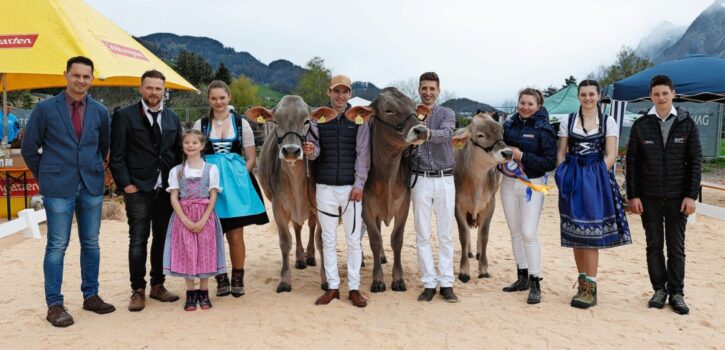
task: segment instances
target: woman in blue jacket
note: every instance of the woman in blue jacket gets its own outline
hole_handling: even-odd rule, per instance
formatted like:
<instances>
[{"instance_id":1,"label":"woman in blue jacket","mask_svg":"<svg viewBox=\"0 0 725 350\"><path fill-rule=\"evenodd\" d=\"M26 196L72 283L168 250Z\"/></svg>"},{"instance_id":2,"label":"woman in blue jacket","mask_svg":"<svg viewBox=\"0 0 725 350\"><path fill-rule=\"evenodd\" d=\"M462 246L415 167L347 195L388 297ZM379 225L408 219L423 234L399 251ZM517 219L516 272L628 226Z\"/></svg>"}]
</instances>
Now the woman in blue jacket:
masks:
<instances>
[{"instance_id":1,"label":"woman in blue jacket","mask_svg":"<svg viewBox=\"0 0 725 350\"><path fill-rule=\"evenodd\" d=\"M517 281L502 290L509 292L529 290L527 304L538 304L541 300L541 291L540 287L541 271L540 245L537 236L537 228L545 194L531 189L540 186L545 186L547 181L546 173L556 168L556 133L549 122L548 113L543 106L543 95L537 89L527 88L520 91L518 101L517 112L504 123L504 141L513 150L513 160L503 168L504 176L501 183L501 199L507 223L511 234L513 254L517 264Z\"/></svg>"}]
</instances>

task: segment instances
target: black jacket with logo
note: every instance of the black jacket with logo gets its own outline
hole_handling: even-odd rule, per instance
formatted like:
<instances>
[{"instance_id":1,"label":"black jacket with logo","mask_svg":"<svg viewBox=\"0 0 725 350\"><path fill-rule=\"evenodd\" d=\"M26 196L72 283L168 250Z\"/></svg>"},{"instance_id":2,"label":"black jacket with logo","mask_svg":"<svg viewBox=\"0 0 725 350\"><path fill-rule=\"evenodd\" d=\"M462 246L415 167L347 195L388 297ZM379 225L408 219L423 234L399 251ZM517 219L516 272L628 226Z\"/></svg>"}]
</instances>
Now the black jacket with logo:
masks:
<instances>
[{"instance_id":1,"label":"black jacket with logo","mask_svg":"<svg viewBox=\"0 0 725 350\"><path fill-rule=\"evenodd\" d=\"M697 200L701 178L701 167L702 159L698 128L687 111L678 107L677 114L666 141L662 139L660 118L654 114L647 114L637 119L633 124L630 134L626 156L626 181L628 198L662 199L679 199L687 197Z\"/></svg>"}]
</instances>

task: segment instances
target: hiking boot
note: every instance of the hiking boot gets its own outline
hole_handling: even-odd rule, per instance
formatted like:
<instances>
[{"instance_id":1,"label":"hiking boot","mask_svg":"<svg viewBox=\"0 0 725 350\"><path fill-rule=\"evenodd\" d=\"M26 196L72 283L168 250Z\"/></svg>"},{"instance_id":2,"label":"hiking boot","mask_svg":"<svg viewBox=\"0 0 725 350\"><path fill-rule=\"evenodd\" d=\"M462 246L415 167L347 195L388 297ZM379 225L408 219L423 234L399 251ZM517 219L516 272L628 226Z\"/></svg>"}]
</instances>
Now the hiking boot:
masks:
<instances>
[{"instance_id":1,"label":"hiking boot","mask_svg":"<svg viewBox=\"0 0 725 350\"><path fill-rule=\"evenodd\" d=\"M571 302L571 306L574 306L575 300L576 299L580 298L585 288L586 278L586 274L582 273L577 277L577 279L575 283L572 287L573 289L576 285L578 287L576 295L572 298Z\"/></svg>"},{"instance_id":2,"label":"hiking boot","mask_svg":"<svg viewBox=\"0 0 725 350\"><path fill-rule=\"evenodd\" d=\"M128 307L128 310L132 312L137 312L142 311L145 307L145 288L140 288L133 291Z\"/></svg>"},{"instance_id":3,"label":"hiking boot","mask_svg":"<svg viewBox=\"0 0 725 350\"><path fill-rule=\"evenodd\" d=\"M219 297L227 296L231 294L231 290L230 283L227 273L223 273L223 274L216 275L215 277L217 284L216 296Z\"/></svg>"},{"instance_id":4,"label":"hiking boot","mask_svg":"<svg viewBox=\"0 0 725 350\"><path fill-rule=\"evenodd\" d=\"M349 299L355 307L363 307L367 306L367 302L365 299L358 290L350 290L349 293Z\"/></svg>"},{"instance_id":5,"label":"hiking boot","mask_svg":"<svg viewBox=\"0 0 725 350\"><path fill-rule=\"evenodd\" d=\"M244 280L244 269L232 269L231 288L231 292L232 296L236 298L240 297L245 294L244 285L243 278Z\"/></svg>"},{"instance_id":6,"label":"hiking boot","mask_svg":"<svg viewBox=\"0 0 725 350\"><path fill-rule=\"evenodd\" d=\"M460 301L454 292L452 287L441 287L440 290L440 294L443 299L447 302L452 303L457 303Z\"/></svg>"},{"instance_id":7,"label":"hiking boot","mask_svg":"<svg viewBox=\"0 0 725 350\"><path fill-rule=\"evenodd\" d=\"M208 290L197 290L197 297L199 305L202 310L207 310L213 307L209 297Z\"/></svg>"},{"instance_id":8,"label":"hiking boot","mask_svg":"<svg viewBox=\"0 0 725 350\"><path fill-rule=\"evenodd\" d=\"M83 309L94 312L98 314L106 314L115 311L115 307L113 305L106 303L97 295L94 295L84 300L83 305Z\"/></svg>"},{"instance_id":9,"label":"hiking boot","mask_svg":"<svg viewBox=\"0 0 725 350\"><path fill-rule=\"evenodd\" d=\"M184 310L187 311L195 311L197 307L198 299L198 291L196 290L187 290L186 293L186 300L184 306Z\"/></svg>"},{"instance_id":10,"label":"hiking boot","mask_svg":"<svg viewBox=\"0 0 725 350\"><path fill-rule=\"evenodd\" d=\"M683 294L674 294L669 296L669 303L672 307L674 311L675 312L681 315L685 315L689 313L689 308L685 303Z\"/></svg>"},{"instance_id":11,"label":"hiking boot","mask_svg":"<svg viewBox=\"0 0 725 350\"><path fill-rule=\"evenodd\" d=\"M162 302L173 302L179 300L179 296L170 292L165 288L163 284L159 284L151 287L150 298L158 300Z\"/></svg>"},{"instance_id":12,"label":"hiking boot","mask_svg":"<svg viewBox=\"0 0 725 350\"><path fill-rule=\"evenodd\" d=\"M517 269L517 280L508 286L503 288L503 292L510 292L523 291L528 290L530 286L529 282L528 269Z\"/></svg>"},{"instance_id":13,"label":"hiking boot","mask_svg":"<svg viewBox=\"0 0 725 350\"><path fill-rule=\"evenodd\" d=\"M528 297L527 302L529 304L537 304L541 302L541 293L540 282L543 278L532 275L529 276L530 285Z\"/></svg>"},{"instance_id":14,"label":"hiking boot","mask_svg":"<svg viewBox=\"0 0 725 350\"><path fill-rule=\"evenodd\" d=\"M648 303L648 307L661 309L664 307L667 297L667 292L663 289L659 289L661 290L656 290L654 294L651 298Z\"/></svg>"},{"instance_id":15,"label":"hiking boot","mask_svg":"<svg viewBox=\"0 0 725 350\"><path fill-rule=\"evenodd\" d=\"M339 289L328 289L328 291L326 292L316 300L315 305L326 305L330 303L333 299L338 299L340 298Z\"/></svg>"},{"instance_id":16,"label":"hiking boot","mask_svg":"<svg viewBox=\"0 0 725 350\"><path fill-rule=\"evenodd\" d=\"M423 292L420 294L417 300L419 301L423 301L430 302L433 298L436 293L436 289L434 288L424 288Z\"/></svg>"},{"instance_id":17,"label":"hiking boot","mask_svg":"<svg viewBox=\"0 0 725 350\"><path fill-rule=\"evenodd\" d=\"M586 309L597 304L597 282L591 280L586 278L583 284L582 291L578 298L576 297L572 299L571 306L582 309ZM579 285L582 286L582 284Z\"/></svg>"},{"instance_id":18,"label":"hiking boot","mask_svg":"<svg viewBox=\"0 0 725 350\"><path fill-rule=\"evenodd\" d=\"M72 317L67 311L63 304L58 304L49 307L47 313L46 320L54 326L57 327L67 327L74 324L74 321Z\"/></svg>"}]
</instances>

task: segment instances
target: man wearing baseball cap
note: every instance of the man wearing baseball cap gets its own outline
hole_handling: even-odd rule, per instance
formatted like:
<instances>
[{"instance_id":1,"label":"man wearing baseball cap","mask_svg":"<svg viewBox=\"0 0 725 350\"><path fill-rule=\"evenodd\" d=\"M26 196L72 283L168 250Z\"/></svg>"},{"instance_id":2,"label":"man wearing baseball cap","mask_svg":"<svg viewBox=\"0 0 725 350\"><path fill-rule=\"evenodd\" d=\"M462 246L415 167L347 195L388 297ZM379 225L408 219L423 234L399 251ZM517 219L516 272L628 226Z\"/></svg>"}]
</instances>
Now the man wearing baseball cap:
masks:
<instances>
[{"instance_id":1,"label":"man wearing baseball cap","mask_svg":"<svg viewBox=\"0 0 725 350\"><path fill-rule=\"evenodd\" d=\"M304 152L309 158L316 161L315 172L318 219L322 232L324 264L329 289L315 301L317 305L325 305L340 297L339 289L340 281L337 265L336 238L338 217L341 216L347 245L348 257L347 261L349 298L354 306L364 307L368 304L359 291L360 281L360 269L362 260L361 237L361 219L363 188L367 178L370 165L369 142L369 126L359 118L355 121L346 120L344 113L352 106L347 102L352 96L351 79L343 75L337 75L331 78L327 93L330 98L329 106L338 112L338 116L331 120L312 122L312 129L319 137L319 143L308 142L303 146Z\"/></svg>"}]
</instances>

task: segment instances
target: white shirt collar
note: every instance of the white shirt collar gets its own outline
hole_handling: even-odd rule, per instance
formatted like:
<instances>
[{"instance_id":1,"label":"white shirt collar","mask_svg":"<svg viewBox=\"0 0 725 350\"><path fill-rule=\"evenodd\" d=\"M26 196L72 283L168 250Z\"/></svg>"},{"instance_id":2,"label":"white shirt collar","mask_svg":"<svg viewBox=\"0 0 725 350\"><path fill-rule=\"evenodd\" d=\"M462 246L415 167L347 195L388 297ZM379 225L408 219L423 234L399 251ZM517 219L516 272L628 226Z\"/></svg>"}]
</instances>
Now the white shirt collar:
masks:
<instances>
[{"instance_id":1,"label":"white shirt collar","mask_svg":"<svg viewBox=\"0 0 725 350\"><path fill-rule=\"evenodd\" d=\"M148 110L150 110L150 107L148 107L143 99L141 99L141 101L144 112L148 115ZM158 110L159 112L163 111L164 106L163 103L163 99L160 103L159 109Z\"/></svg>"},{"instance_id":2,"label":"white shirt collar","mask_svg":"<svg viewBox=\"0 0 725 350\"><path fill-rule=\"evenodd\" d=\"M655 106L654 106L649 110L648 114L650 114L654 115L658 117L662 120L665 120L671 115L677 116L677 112L675 106L674 108L674 104L672 107L671 105L671 109L669 114L663 118L660 116L658 114Z\"/></svg>"}]
</instances>

